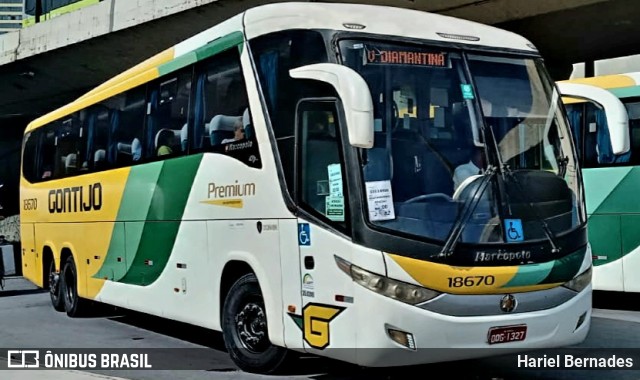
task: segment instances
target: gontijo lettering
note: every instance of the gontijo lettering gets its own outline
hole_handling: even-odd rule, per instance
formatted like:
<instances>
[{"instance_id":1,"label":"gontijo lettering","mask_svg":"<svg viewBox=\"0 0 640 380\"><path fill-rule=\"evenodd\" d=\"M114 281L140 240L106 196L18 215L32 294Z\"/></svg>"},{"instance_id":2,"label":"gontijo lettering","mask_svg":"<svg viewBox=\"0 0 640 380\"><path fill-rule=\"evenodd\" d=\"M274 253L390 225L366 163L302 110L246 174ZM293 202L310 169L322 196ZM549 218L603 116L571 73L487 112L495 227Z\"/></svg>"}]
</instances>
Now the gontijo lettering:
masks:
<instances>
[{"instance_id":1,"label":"gontijo lettering","mask_svg":"<svg viewBox=\"0 0 640 380\"><path fill-rule=\"evenodd\" d=\"M100 210L102 206L102 199L103 191L100 183L96 183L88 186L77 186L50 190L48 196L48 208L50 213L70 213L96 211Z\"/></svg>"}]
</instances>

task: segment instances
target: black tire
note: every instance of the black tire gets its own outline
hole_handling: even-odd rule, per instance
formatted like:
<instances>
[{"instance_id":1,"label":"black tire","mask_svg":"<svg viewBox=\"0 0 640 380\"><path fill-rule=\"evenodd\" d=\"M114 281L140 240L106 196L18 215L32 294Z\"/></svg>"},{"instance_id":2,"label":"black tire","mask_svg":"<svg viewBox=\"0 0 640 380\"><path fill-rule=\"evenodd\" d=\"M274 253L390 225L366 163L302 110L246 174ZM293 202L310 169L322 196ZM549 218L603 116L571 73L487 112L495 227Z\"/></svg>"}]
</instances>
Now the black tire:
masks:
<instances>
[{"instance_id":1,"label":"black tire","mask_svg":"<svg viewBox=\"0 0 640 380\"><path fill-rule=\"evenodd\" d=\"M79 297L77 291L77 270L72 256L69 256L67 259L61 272L62 282L61 291L64 302L65 311L69 317L78 317L86 314L88 307L87 305L88 301Z\"/></svg>"},{"instance_id":2,"label":"black tire","mask_svg":"<svg viewBox=\"0 0 640 380\"><path fill-rule=\"evenodd\" d=\"M51 262L48 273L49 277L49 285L50 297L52 305L55 310L60 312L65 311L65 304L64 299L62 296L62 276L55 273L55 261L51 260Z\"/></svg>"},{"instance_id":3,"label":"black tire","mask_svg":"<svg viewBox=\"0 0 640 380\"><path fill-rule=\"evenodd\" d=\"M254 274L248 274L243 276L235 282L227 294L222 311L222 326L223 336L226 348L231 358L240 369L246 372L268 374L274 373L281 368L288 354L286 349L272 344L269 340L264 302L258 281Z\"/></svg>"}]
</instances>

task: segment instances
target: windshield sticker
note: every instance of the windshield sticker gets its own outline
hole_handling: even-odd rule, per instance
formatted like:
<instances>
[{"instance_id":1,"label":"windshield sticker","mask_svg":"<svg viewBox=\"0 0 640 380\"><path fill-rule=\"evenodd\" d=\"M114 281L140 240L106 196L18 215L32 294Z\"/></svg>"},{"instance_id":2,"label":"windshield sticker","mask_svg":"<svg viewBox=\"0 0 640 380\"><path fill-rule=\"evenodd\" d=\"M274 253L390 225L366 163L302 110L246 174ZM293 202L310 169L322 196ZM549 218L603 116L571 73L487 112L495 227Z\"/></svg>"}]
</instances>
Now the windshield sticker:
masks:
<instances>
[{"instance_id":1,"label":"windshield sticker","mask_svg":"<svg viewBox=\"0 0 640 380\"><path fill-rule=\"evenodd\" d=\"M449 63L447 53L443 52L432 52L398 48L394 47L378 47L367 45L365 48L365 64L401 65L406 66L436 67L441 68L449 68Z\"/></svg>"},{"instance_id":2,"label":"windshield sticker","mask_svg":"<svg viewBox=\"0 0 640 380\"><path fill-rule=\"evenodd\" d=\"M461 88L463 97L465 99L474 99L474 94L472 86L469 84L461 84Z\"/></svg>"},{"instance_id":3,"label":"windshield sticker","mask_svg":"<svg viewBox=\"0 0 640 380\"><path fill-rule=\"evenodd\" d=\"M328 196L325 198L326 204L325 214L331 221L344 222L345 220L345 211L344 198L341 196Z\"/></svg>"},{"instance_id":4,"label":"windshield sticker","mask_svg":"<svg viewBox=\"0 0 640 380\"><path fill-rule=\"evenodd\" d=\"M391 183L388 179L384 181L380 181L366 182L367 201L368 203L369 217L371 221L376 221L391 220L395 219L395 214L393 202Z\"/></svg>"},{"instance_id":5,"label":"windshield sticker","mask_svg":"<svg viewBox=\"0 0 640 380\"><path fill-rule=\"evenodd\" d=\"M329 185L329 190L330 196L335 197L342 197L342 179L341 168L340 164L331 164L327 166L328 171Z\"/></svg>"},{"instance_id":6,"label":"windshield sticker","mask_svg":"<svg viewBox=\"0 0 640 380\"><path fill-rule=\"evenodd\" d=\"M505 219L504 224L505 225L506 237L507 242L516 242L524 240L522 223L521 219Z\"/></svg>"}]
</instances>

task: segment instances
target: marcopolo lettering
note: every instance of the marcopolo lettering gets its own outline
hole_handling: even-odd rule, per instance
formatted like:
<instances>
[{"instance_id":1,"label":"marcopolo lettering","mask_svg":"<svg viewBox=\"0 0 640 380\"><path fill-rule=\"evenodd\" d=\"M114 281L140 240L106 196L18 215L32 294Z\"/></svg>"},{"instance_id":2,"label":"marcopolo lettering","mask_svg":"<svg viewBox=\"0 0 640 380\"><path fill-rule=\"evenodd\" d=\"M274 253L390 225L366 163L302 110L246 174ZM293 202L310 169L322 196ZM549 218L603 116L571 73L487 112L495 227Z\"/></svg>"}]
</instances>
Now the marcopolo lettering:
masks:
<instances>
[{"instance_id":1,"label":"marcopolo lettering","mask_svg":"<svg viewBox=\"0 0 640 380\"><path fill-rule=\"evenodd\" d=\"M524 250L515 252L511 252L500 250L496 252L486 252L482 251L476 252L475 257L475 262L485 262L504 261L508 262L515 261L520 261L529 260L531 257L531 252Z\"/></svg>"},{"instance_id":2,"label":"marcopolo lettering","mask_svg":"<svg viewBox=\"0 0 640 380\"><path fill-rule=\"evenodd\" d=\"M72 187L50 190L48 196L48 208L50 213L71 213L97 211L101 209L102 205L102 199L103 193L101 183L96 183L89 185Z\"/></svg>"}]
</instances>

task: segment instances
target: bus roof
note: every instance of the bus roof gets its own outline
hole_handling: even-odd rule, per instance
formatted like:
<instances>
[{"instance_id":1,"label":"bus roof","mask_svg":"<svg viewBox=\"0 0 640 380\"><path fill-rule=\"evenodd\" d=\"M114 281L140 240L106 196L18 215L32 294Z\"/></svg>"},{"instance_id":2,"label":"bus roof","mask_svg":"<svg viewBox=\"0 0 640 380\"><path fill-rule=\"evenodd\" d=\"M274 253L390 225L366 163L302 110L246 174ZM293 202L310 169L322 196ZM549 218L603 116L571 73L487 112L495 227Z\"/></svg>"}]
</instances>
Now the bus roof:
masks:
<instances>
[{"instance_id":1,"label":"bus roof","mask_svg":"<svg viewBox=\"0 0 640 380\"><path fill-rule=\"evenodd\" d=\"M494 27L470 21L432 13L393 7L361 4L352 4L294 2L263 5L245 11L190 38L154 56L110 79L74 101L31 122L26 128L26 132L75 112L83 108L156 78L179 67L181 63L198 61L197 51L203 49L230 35L236 35L231 39L238 43L242 41L244 35L248 39L280 30L295 29L330 29L381 35L404 36L412 38L480 46L487 46L538 53L534 45L529 41L520 35Z\"/></svg>"},{"instance_id":2,"label":"bus roof","mask_svg":"<svg viewBox=\"0 0 640 380\"><path fill-rule=\"evenodd\" d=\"M629 73L617 74L575 79L560 81L562 83L574 83L590 85L606 89L610 91L619 98L633 97L640 96L640 72L631 72ZM584 99L569 98L565 98L564 102L568 104L575 103L584 102Z\"/></svg>"},{"instance_id":3,"label":"bus roof","mask_svg":"<svg viewBox=\"0 0 640 380\"><path fill-rule=\"evenodd\" d=\"M412 38L512 49L537 52L532 43L520 35L480 23L438 14L396 7L359 4L295 2L291 3L278 3L260 6L246 11L245 24L246 35L249 39L260 35L283 29L325 29L351 31L383 35L404 36Z\"/></svg>"}]
</instances>

